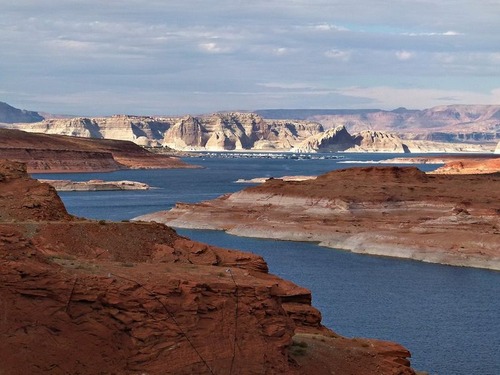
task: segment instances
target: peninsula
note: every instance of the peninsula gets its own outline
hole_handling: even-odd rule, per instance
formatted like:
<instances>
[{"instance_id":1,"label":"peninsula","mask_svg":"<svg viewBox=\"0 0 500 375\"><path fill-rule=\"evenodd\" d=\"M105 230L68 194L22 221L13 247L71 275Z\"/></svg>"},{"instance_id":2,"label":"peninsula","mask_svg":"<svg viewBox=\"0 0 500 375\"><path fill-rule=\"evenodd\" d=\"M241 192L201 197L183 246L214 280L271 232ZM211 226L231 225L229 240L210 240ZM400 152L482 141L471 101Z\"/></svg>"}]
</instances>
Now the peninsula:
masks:
<instances>
[{"instance_id":1,"label":"peninsula","mask_svg":"<svg viewBox=\"0 0 500 375\"><path fill-rule=\"evenodd\" d=\"M196 166L185 163L176 157L160 154L154 154L130 141L84 138L70 136L29 133L20 130L4 129L0 128L0 159L6 159L27 163L28 173L105 172L126 169L192 168L196 168Z\"/></svg>"},{"instance_id":2,"label":"peninsula","mask_svg":"<svg viewBox=\"0 0 500 375\"><path fill-rule=\"evenodd\" d=\"M269 179L263 184L212 200L194 204L179 203L171 210L144 215L136 219L166 223L174 227L221 230L235 235L286 240L317 242L324 246L367 254L406 258L429 262L500 270L500 202L497 195L500 190L500 173L467 175L427 174L414 167L370 167L345 169L330 172L313 179L302 181L284 181L280 179Z\"/></svg>"}]
</instances>

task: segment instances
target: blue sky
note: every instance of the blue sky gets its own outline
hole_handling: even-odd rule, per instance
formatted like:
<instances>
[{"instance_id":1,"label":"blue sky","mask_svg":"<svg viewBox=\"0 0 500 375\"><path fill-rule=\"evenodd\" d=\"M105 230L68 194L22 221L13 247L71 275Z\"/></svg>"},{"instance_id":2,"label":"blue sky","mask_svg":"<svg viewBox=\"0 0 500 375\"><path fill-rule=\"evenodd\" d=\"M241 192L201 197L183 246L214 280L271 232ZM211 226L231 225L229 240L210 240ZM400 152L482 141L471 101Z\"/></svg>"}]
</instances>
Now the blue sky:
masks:
<instances>
[{"instance_id":1,"label":"blue sky","mask_svg":"<svg viewBox=\"0 0 500 375\"><path fill-rule=\"evenodd\" d=\"M447 104L500 104L500 1L496 0L303 0L272 1L206 0L163 1L159 0L0 0L0 100L20 108L57 113L92 116L117 114L166 115L197 114L228 110L249 110L271 108L370 108L393 109L401 106L418 109Z\"/></svg>"}]
</instances>

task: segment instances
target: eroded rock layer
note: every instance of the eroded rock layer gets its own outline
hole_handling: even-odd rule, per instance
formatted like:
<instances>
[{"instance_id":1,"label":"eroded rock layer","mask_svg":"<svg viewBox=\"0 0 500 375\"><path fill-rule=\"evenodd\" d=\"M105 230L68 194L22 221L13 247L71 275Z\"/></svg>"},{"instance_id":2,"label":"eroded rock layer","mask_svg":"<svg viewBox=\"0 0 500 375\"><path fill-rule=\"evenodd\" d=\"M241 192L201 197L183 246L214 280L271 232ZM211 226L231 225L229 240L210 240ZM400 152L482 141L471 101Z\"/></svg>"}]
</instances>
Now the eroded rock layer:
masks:
<instances>
[{"instance_id":1,"label":"eroded rock layer","mask_svg":"<svg viewBox=\"0 0 500 375\"><path fill-rule=\"evenodd\" d=\"M48 119L41 122L9 125L10 127L32 132L83 137L113 139L131 141L142 146L165 147L187 151L206 151L271 150L305 152L393 152L397 153L416 152L492 152L495 146L487 142L494 142L495 137L487 140L466 138L462 139L442 139L438 137L430 139L408 135L405 128L414 126L409 118L408 123L388 130L384 125L386 113L377 121L362 122L371 114L365 113L360 121L366 127L353 126L350 115L335 116L336 123L328 119L321 118L327 129L319 122L303 120L283 119L266 119L254 113L240 112L222 112L203 116L163 117L117 115L111 117L91 118ZM350 134L347 129L355 129L357 133ZM412 140L403 140L399 136L403 135ZM402 116L391 112L387 112L393 116ZM479 144L481 140L487 144Z\"/></svg>"},{"instance_id":2,"label":"eroded rock layer","mask_svg":"<svg viewBox=\"0 0 500 375\"><path fill-rule=\"evenodd\" d=\"M192 168L193 166L182 162L177 158L164 155L154 154L131 142L113 140L95 139L43 134L35 134L17 130L5 129L0 129L0 158L12 160L26 163L30 172L103 172L129 168Z\"/></svg>"},{"instance_id":3,"label":"eroded rock layer","mask_svg":"<svg viewBox=\"0 0 500 375\"><path fill-rule=\"evenodd\" d=\"M23 164L0 161L0 290L2 313L0 321L0 354L1 372L8 374L97 374L315 374L324 373L357 374L413 374L407 359L409 353L397 344L372 340L342 338L321 325L321 315L311 304L310 291L268 273L266 264L260 256L197 243L178 235L172 229L160 224L94 221L79 219L69 215L52 187L29 178Z\"/></svg>"},{"instance_id":4,"label":"eroded rock layer","mask_svg":"<svg viewBox=\"0 0 500 375\"><path fill-rule=\"evenodd\" d=\"M319 242L323 245L362 253L415 259L430 262L495 269L500 271L500 202L497 195L500 190L500 174L466 175L429 175L413 167L372 167L345 169L331 172L307 181L283 181L278 179L268 180L265 184L198 204L178 204L170 211L151 214L138 218L142 220L152 220L179 227L225 230L232 234L245 236Z\"/></svg>"}]
</instances>

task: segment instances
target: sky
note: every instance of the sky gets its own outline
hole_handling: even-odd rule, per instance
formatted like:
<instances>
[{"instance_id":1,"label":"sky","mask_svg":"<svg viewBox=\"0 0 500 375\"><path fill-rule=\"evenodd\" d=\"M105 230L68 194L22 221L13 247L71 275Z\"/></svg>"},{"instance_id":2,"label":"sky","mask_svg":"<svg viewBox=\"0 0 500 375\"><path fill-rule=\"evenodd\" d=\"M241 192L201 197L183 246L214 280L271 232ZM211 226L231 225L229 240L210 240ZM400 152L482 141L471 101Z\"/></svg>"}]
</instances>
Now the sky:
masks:
<instances>
[{"instance_id":1,"label":"sky","mask_svg":"<svg viewBox=\"0 0 500 375\"><path fill-rule=\"evenodd\" d=\"M0 100L18 108L79 116L105 116L114 114L165 115L199 114L219 111L279 108L339 108L420 109L449 104L500 104L500 0L252 0L179 0L0 0Z\"/></svg>"}]
</instances>

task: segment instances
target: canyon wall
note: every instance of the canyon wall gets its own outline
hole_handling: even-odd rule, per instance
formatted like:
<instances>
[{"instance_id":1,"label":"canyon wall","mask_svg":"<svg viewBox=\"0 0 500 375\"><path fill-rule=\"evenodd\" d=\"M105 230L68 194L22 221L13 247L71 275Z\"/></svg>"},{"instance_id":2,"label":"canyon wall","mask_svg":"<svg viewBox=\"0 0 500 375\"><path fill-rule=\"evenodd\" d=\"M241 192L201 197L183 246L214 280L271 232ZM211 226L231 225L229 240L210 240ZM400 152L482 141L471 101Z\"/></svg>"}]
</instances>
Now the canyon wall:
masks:
<instances>
[{"instance_id":1,"label":"canyon wall","mask_svg":"<svg viewBox=\"0 0 500 375\"><path fill-rule=\"evenodd\" d=\"M93 221L74 217L68 214L53 187L28 177L25 166L19 163L0 161L0 294L2 298L2 318L0 322L0 360L2 373L15 374L94 374L98 373L125 374L318 374L318 368L324 373L414 375L407 359L409 351L394 343L364 339L346 339L321 325L321 313L311 306L311 291L268 273L266 262L257 255L224 249L192 241L161 224Z\"/></svg>"},{"instance_id":2,"label":"canyon wall","mask_svg":"<svg viewBox=\"0 0 500 375\"><path fill-rule=\"evenodd\" d=\"M211 151L268 150L308 152L334 152L341 151L366 152L492 152L500 138L500 106L480 106L454 105L421 110L411 110L400 108L393 111L371 110L268 110L253 112L223 112L206 115L177 117L159 116L139 116L119 115L97 118L51 118L36 122L34 118L26 119L25 123L7 124L2 126L38 133L67 135L79 137L101 138L131 141L141 146L156 147L165 147L186 151ZM354 139L342 139L343 135L337 130L343 128Z\"/></svg>"}]
</instances>

